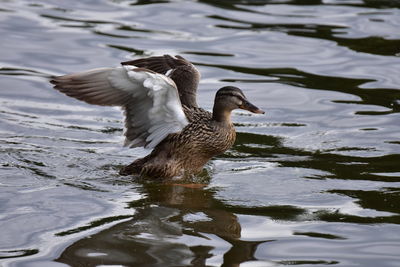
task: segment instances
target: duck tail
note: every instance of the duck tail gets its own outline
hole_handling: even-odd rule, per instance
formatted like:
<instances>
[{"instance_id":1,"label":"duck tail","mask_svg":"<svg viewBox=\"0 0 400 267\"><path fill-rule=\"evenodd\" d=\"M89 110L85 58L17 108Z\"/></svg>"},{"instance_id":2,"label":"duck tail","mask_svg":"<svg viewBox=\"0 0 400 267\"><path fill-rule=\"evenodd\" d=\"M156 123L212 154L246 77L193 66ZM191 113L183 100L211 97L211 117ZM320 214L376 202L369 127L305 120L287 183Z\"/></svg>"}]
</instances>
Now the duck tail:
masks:
<instances>
[{"instance_id":1,"label":"duck tail","mask_svg":"<svg viewBox=\"0 0 400 267\"><path fill-rule=\"evenodd\" d=\"M142 171L144 164L149 160L150 156L150 155L145 156L147 157L141 158L140 158L136 160L130 164L124 167L120 170L119 174L124 176L131 175L140 175Z\"/></svg>"}]
</instances>

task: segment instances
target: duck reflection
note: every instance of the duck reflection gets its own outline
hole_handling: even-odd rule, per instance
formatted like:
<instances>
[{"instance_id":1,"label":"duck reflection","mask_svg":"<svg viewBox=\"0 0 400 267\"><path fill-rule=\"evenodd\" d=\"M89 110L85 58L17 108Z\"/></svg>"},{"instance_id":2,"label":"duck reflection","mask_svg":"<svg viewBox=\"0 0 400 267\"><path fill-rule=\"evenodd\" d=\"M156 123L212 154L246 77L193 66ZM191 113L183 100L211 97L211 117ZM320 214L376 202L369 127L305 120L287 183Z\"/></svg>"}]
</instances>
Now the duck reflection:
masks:
<instances>
[{"instance_id":1,"label":"duck reflection","mask_svg":"<svg viewBox=\"0 0 400 267\"><path fill-rule=\"evenodd\" d=\"M198 184L144 183L143 188L143 193L146 197L138 201L130 203L129 207L136 211L131 220L116 225L91 236L86 237L76 242L65 249L56 261L75 266L94 266L102 264L121 264L125 266L207 266L207 260L214 260L219 263L222 261L221 255L223 254L223 266L238 266L243 262L254 259L254 254L260 242L245 241L240 240L241 232L241 226L235 214L226 210L225 205L214 197L217 191Z\"/></svg>"}]
</instances>

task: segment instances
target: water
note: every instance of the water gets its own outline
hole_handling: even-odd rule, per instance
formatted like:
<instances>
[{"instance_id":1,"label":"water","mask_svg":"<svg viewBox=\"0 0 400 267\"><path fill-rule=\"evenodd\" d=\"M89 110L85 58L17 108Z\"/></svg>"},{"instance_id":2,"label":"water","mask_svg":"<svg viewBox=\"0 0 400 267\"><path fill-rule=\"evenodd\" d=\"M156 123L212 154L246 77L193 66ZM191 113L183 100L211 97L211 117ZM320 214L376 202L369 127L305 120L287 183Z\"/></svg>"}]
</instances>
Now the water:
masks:
<instances>
[{"instance_id":1,"label":"water","mask_svg":"<svg viewBox=\"0 0 400 267\"><path fill-rule=\"evenodd\" d=\"M399 132L400 89L400 5L398 1L342 1L338 0L314 1L97 1L3 1L0 10L1 57L0 120L0 266L85 266L112 265L135 266L260 266L300 265L305 266L400 266L400 136ZM52 89L46 77L105 66L116 66L123 60L166 53L182 55L196 64L202 74L199 95L199 105L211 110L216 89L228 84L240 87L254 104L267 111L267 115L255 115L239 111L234 114L238 137L235 146L226 153L212 160L193 185L144 181L118 175L119 168L148 152L122 148L122 115L118 109L92 106L67 97Z\"/></svg>"}]
</instances>

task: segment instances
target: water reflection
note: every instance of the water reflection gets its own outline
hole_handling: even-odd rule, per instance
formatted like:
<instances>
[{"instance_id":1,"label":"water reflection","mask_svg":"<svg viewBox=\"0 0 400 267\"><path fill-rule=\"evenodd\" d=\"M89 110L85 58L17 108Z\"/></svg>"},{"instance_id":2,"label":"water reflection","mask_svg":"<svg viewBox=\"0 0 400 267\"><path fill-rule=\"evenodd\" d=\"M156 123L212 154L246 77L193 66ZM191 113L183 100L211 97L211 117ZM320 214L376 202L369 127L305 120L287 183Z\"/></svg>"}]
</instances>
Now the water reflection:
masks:
<instances>
[{"instance_id":1,"label":"water reflection","mask_svg":"<svg viewBox=\"0 0 400 267\"><path fill-rule=\"evenodd\" d=\"M385 155L376 157L367 157L342 155L333 152L358 149L360 148L340 148L333 151L310 151L284 146L283 139L272 136L260 136L255 134L245 133L239 133L236 144L230 154L226 154L225 157L239 157L243 158L250 157L268 158L268 162L275 162L279 163L280 167L295 168L301 168L317 170L321 170L323 174L310 176L306 177L309 179L334 179L355 181L359 180L376 181L391 183L397 183L399 178L400 170L400 166L395 162L400 162L400 154ZM387 212L390 216L358 216L355 214L344 214L338 211L320 210L314 213L315 217L322 221L333 222L374 223L384 222L400 224L400 216L398 213L400 206L394 203L400 203L399 199L398 189L387 186L379 191L361 190L341 190L337 189L325 191L328 193L344 195L356 199L356 203L365 209ZM310 212L305 209L299 209L295 213L295 206L285 212L293 217L288 216L285 220L293 219L298 220L300 214L306 214ZM236 213L244 213L239 208L229 209ZM275 219L283 219L270 213L263 213L266 215L271 216ZM288 160L287 155L291 155L294 158ZM251 209L253 213L257 209Z\"/></svg>"},{"instance_id":2,"label":"water reflection","mask_svg":"<svg viewBox=\"0 0 400 267\"><path fill-rule=\"evenodd\" d=\"M281 31L294 36L301 36L303 37L323 39L332 41L343 47L347 47L357 52L369 53L370 54L393 56L399 53L400 40L388 40L381 37L349 38L345 38L340 36L346 33L346 26L315 25L317 24L300 24L258 23L242 20L229 18L216 15L213 15L209 18L242 24L246 26L240 26L228 24L217 24L216 27L240 30L254 30L261 31L259 30L272 31Z\"/></svg>"},{"instance_id":3,"label":"water reflection","mask_svg":"<svg viewBox=\"0 0 400 267\"><path fill-rule=\"evenodd\" d=\"M73 266L80 264L92 266L100 264L126 264L138 266L148 265L157 266L173 266L177 265L194 266L206 266L206 260L217 255L215 253L224 254L223 258L224 266L239 266L240 263L255 259L254 254L258 245L268 241L246 241L240 240L241 234L241 226L236 215L226 209L225 204L215 198L215 190L204 188L199 184L174 184L144 183L142 188L145 198L129 203L129 207L136 211L131 220L119 224L91 236L78 241L66 248L57 261L69 264ZM226 245L220 244L221 240L226 241ZM221 251L221 247L227 247L226 251Z\"/></svg>"},{"instance_id":4,"label":"water reflection","mask_svg":"<svg viewBox=\"0 0 400 267\"><path fill-rule=\"evenodd\" d=\"M399 194L400 161L398 128L400 105L398 65L399 47L399 1L391 0L309 0L137 1L125 0L45 2L47 1L2 1L0 30L4 38L0 52L2 56L0 100L0 152L1 216L0 260L29 262L40 257L48 262L61 254L58 260L73 265L88 265L146 263L150 265L219 265L234 266L242 263L258 265L328 265L397 266L400 217ZM201 181L206 187L121 180L117 173L121 165L141 156L140 151L119 151L122 132L120 111L89 106L61 96L51 89L45 76L116 64L130 57L157 55L165 53L185 54L202 70L203 78L199 93L199 104L210 107L215 88L233 83L248 90L251 97L257 98L270 113L263 119L236 113L234 118L239 134L234 149L212 161L212 173ZM124 196L138 191L137 202ZM82 239L64 249L78 234ZM100 226L102 232L88 236ZM122 209L128 200L132 202L127 209Z\"/></svg>"},{"instance_id":5,"label":"water reflection","mask_svg":"<svg viewBox=\"0 0 400 267\"><path fill-rule=\"evenodd\" d=\"M0 260L2 259L9 258L13 258L24 257L34 255L38 253L40 251L37 249L28 249L26 250L20 250L4 251L0 251Z\"/></svg>"},{"instance_id":6,"label":"water reflection","mask_svg":"<svg viewBox=\"0 0 400 267\"><path fill-rule=\"evenodd\" d=\"M144 197L128 204L135 213L129 220L77 241L65 249L57 261L69 264L73 266L79 263L90 266L105 264L168 266L182 265L189 266L205 266L210 262L218 262L217 257L221 255L222 266L238 266L242 262L257 261L257 249L261 244L265 247L268 243L283 242L274 238L267 239L268 235L260 232L260 237L265 239L242 239L242 226L237 217L242 216L256 216L267 220L301 222L318 221L328 223L371 224L381 223L400 224L400 218L398 214L399 192L397 188L383 187L381 191L371 190L348 190L338 189L326 190L324 194L335 194L353 198L363 211L377 211L378 213L356 214L353 209L347 210L318 207L308 208L290 205L268 205L264 206L234 205L217 196L218 188L207 187L211 177L206 175L195 184L162 183L143 181L135 181L140 187L140 192ZM308 177L312 179L366 180L396 182L398 177L385 174L400 171L387 157L379 158L352 157L328 153L312 152L285 146L282 138L271 136L246 133L239 133L237 142L232 152L220 157L233 160L239 158L258 157L279 163L281 168L301 168L324 171L325 175ZM348 236L324 232L323 227L312 231L298 230L291 233L293 237L302 236L308 240L323 239L327 242L331 240L349 240ZM338 264L338 261L320 260L307 261L303 260L270 260L275 263L296 265L307 264ZM89 229L83 228L64 232L65 235ZM398 156L392 156L395 161L399 160ZM94 223L89 227L95 227L99 223ZM292 156L291 161L286 157Z\"/></svg>"},{"instance_id":7,"label":"water reflection","mask_svg":"<svg viewBox=\"0 0 400 267\"><path fill-rule=\"evenodd\" d=\"M367 79L359 79L318 75L294 69L285 68L287 69L267 68L263 69L259 68L251 68L239 66L234 66L198 63L196 64L200 65L220 68L237 72L262 76L278 78L278 80L254 79L223 79L223 81L230 82L249 82L272 83L281 83L309 89L340 92L354 95L362 99L358 101L340 100L332 100L337 103L355 104L370 105L376 105L388 108L390 110L384 111L359 111L355 114L364 115L383 115L398 112L398 107L396 104L400 96L400 91L396 89L385 89L385 88L362 90L362 85L375 80Z\"/></svg>"}]
</instances>

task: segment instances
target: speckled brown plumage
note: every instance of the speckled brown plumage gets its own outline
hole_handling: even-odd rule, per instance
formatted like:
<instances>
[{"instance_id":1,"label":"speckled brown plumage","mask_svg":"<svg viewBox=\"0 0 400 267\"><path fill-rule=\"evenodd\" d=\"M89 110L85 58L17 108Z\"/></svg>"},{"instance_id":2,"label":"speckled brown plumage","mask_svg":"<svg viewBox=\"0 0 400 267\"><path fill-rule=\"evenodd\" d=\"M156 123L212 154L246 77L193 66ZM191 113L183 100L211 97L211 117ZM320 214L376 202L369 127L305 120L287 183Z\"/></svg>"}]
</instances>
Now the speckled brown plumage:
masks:
<instances>
[{"instance_id":1,"label":"speckled brown plumage","mask_svg":"<svg viewBox=\"0 0 400 267\"><path fill-rule=\"evenodd\" d=\"M204 165L213 157L223 153L227 150L234 144L236 136L235 130L231 122L219 122L212 120L212 113L206 111L200 108L189 108L185 106L184 109L190 123L179 133L171 134L162 142L146 157L135 161L121 170L121 174L138 174L149 177L157 177L170 178L176 176L196 174L201 171Z\"/></svg>"}]
</instances>

